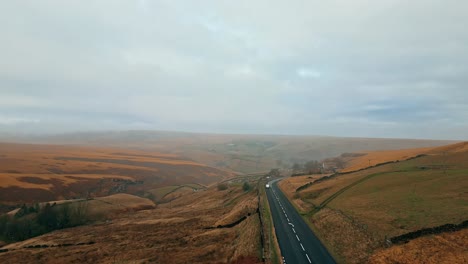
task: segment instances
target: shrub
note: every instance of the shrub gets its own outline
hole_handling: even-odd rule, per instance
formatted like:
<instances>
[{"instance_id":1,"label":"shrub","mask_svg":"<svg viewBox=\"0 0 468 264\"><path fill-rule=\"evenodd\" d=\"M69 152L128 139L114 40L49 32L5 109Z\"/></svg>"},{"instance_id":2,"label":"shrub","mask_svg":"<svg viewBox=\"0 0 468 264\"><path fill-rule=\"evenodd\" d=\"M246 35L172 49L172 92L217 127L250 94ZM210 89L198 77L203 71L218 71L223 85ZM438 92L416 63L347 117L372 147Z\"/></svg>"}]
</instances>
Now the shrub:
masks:
<instances>
[{"instance_id":1,"label":"shrub","mask_svg":"<svg viewBox=\"0 0 468 264\"><path fill-rule=\"evenodd\" d=\"M217 185L217 187L219 191L226 190L228 189L228 185L224 183L221 183Z\"/></svg>"}]
</instances>

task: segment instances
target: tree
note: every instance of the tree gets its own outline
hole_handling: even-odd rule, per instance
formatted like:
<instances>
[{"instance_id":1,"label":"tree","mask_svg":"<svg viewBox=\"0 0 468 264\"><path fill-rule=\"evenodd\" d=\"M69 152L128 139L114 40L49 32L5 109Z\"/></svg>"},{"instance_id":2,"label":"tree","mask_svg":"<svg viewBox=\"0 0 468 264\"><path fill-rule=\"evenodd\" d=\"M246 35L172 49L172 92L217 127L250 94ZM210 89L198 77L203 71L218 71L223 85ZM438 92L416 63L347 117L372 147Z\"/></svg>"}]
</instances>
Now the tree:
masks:
<instances>
[{"instance_id":1,"label":"tree","mask_svg":"<svg viewBox=\"0 0 468 264\"><path fill-rule=\"evenodd\" d=\"M276 165L281 168L285 165L284 164L282 160L276 160Z\"/></svg>"},{"instance_id":2,"label":"tree","mask_svg":"<svg viewBox=\"0 0 468 264\"><path fill-rule=\"evenodd\" d=\"M314 160L312 160L308 162L304 165L306 172L308 172L310 174L316 174L321 173L321 165L318 161Z\"/></svg>"},{"instance_id":3,"label":"tree","mask_svg":"<svg viewBox=\"0 0 468 264\"><path fill-rule=\"evenodd\" d=\"M45 203L47 204L42 208L38 214L38 224L39 224L45 227L47 231L51 231L56 229L58 225L58 217L56 212L49 203Z\"/></svg>"},{"instance_id":4,"label":"tree","mask_svg":"<svg viewBox=\"0 0 468 264\"><path fill-rule=\"evenodd\" d=\"M244 182L243 187L242 187L244 192L245 192L249 191L251 187L249 183L248 182Z\"/></svg>"},{"instance_id":5,"label":"tree","mask_svg":"<svg viewBox=\"0 0 468 264\"><path fill-rule=\"evenodd\" d=\"M28 208L24 203L16 213L14 216L17 218L19 218L23 216L28 214Z\"/></svg>"},{"instance_id":6,"label":"tree","mask_svg":"<svg viewBox=\"0 0 468 264\"><path fill-rule=\"evenodd\" d=\"M304 166L298 163L294 163L292 167L292 173L295 174L304 172Z\"/></svg>"},{"instance_id":7,"label":"tree","mask_svg":"<svg viewBox=\"0 0 468 264\"><path fill-rule=\"evenodd\" d=\"M35 203L34 206L34 212L38 213L40 209L40 207L38 203Z\"/></svg>"},{"instance_id":8,"label":"tree","mask_svg":"<svg viewBox=\"0 0 468 264\"><path fill-rule=\"evenodd\" d=\"M346 163L343 159L339 158L338 157L335 161L335 166L340 169L343 169L345 167Z\"/></svg>"},{"instance_id":9,"label":"tree","mask_svg":"<svg viewBox=\"0 0 468 264\"><path fill-rule=\"evenodd\" d=\"M58 215L57 223L57 227L60 228L65 228L70 226L71 219L70 212L70 207L68 203L64 203L60 208Z\"/></svg>"},{"instance_id":10,"label":"tree","mask_svg":"<svg viewBox=\"0 0 468 264\"><path fill-rule=\"evenodd\" d=\"M86 201L80 201L82 202L77 202L72 205L71 211L70 222L70 226L76 226L84 224L88 221L88 204L90 204Z\"/></svg>"},{"instance_id":11,"label":"tree","mask_svg":"<svg viewBox=\"0 0 468 264\"><path fill-rule=\"evenodd\" d=\"M7 236L5 236L6 226L8 222L9 218L7 215L3 215L1 216L0 217L0 238L4 238L3 239Z\"/></svg>"},{"instance_id":12,"label":"tree","mask_svg":"<svg viewBox=\"0 0 468 264\"><path fill-rule=\"evenodd\" d=\"M271 169L269 173L266 175L273 177L278 177L280 176L280 172L279 169L275 168L276 169Z\"/></svg>"}]
</instances>

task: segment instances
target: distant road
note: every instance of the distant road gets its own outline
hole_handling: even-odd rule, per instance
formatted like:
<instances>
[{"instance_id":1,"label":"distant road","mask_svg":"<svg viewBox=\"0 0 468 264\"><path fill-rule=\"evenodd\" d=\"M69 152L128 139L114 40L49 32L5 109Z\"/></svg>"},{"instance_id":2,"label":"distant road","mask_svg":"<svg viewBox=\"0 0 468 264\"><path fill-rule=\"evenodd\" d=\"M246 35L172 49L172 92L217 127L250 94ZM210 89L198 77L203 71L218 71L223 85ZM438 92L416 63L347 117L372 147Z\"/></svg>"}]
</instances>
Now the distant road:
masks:
<instances>
[{"instance_id":1,"label":"distant road","mask_svg":"<svg viewBox=\"0 0 468 264\"><path fill-rule=\"evenodd\" d=\"M314 234L285 196L279 189L277 185L277 180L269 182L270 188L266 190L277 237L283 258L283 263L290 264L303 264L317 263L321 264L332 263L336 263L327 250L320 241Z\"/></svg>"}]
</instances>

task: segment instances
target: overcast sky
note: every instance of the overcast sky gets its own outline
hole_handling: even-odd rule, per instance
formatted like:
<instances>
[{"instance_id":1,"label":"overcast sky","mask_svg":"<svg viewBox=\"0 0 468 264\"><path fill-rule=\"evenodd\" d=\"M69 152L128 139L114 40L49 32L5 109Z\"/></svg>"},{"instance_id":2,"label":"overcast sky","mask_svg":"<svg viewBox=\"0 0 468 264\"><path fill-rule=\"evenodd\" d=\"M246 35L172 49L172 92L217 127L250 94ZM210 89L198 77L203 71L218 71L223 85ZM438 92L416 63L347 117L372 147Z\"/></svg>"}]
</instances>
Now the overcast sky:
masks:
<instances>
[{"instance_id":1,"label":"overcast sky","mask_svg":"<svg viewBox=\"0 0 468 264\"><path fill-rule=\"evenodd\" d=\"M71 131L144 129L228 133L293 134L450 139L468 139L468 1L462 0L352 0L323 0L283 1L267 0L205 1L201 0L127 1L32 1L1 1L0 6L0 132L54 133Z\"/></svg>"}]
</instances>

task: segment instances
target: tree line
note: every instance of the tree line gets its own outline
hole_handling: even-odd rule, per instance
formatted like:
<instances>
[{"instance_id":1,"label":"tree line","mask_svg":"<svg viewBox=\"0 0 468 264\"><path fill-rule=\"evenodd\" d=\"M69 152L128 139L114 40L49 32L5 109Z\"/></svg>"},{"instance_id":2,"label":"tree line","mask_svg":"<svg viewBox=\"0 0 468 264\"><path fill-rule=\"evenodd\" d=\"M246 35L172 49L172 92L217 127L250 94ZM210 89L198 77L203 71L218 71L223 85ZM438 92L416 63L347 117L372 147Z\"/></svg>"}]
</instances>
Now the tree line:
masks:
<instances>
[{"instance_id":1,"label":"tree line","mask_svg":"<svg viewBox=\"0 0 468 264\"><path fill-rule=\"evenodd\" d=\"M292 169L293 177L294 175L305 174L318 174L323 173L323 168L322 163L316 160L312 160L302 164L300 163L294 163L291 168Z\"/></svg>"},{"instance_id":2,"label":"tree line","mask_svg":"<svg viewBox=\"0 0 468 264\"><path fill-rule=\"evenodd\" d=\"M88 222L87 215L87 201L80 201L82 202L69 203L59 204L61 205L46 203L45 205L41 206L37 204L29 206L23 205L14 216L4 215L0 217L0 240L7 242L13 242L25 240L29 238L44 234L51 231L81 225Z\"/></svg>"}]
</instances>

